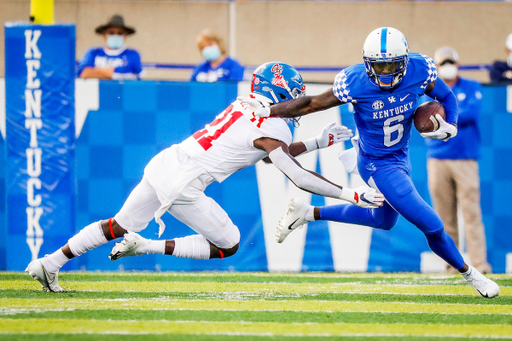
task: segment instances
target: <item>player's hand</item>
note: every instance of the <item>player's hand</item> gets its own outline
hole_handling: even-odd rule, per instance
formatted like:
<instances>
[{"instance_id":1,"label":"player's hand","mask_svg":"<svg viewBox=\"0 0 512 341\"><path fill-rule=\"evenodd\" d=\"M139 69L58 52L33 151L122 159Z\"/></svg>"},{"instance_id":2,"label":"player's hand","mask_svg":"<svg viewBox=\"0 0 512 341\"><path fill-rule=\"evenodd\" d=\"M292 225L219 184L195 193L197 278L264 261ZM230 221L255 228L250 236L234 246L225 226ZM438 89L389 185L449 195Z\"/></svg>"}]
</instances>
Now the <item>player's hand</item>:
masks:
<instances>
[{"instance_id":1,"label":"player's hand","mask_svg":"<svg viewBox=\"0 0 512 341\"><path fill-rule=\"evenodd\" d=\"M268 103L260 101L256 99L249 96L240 96L236 99L246 104L251 110L253 110L255 116L263 118L271 116L270 115L270 107Z\"/></svg>"},{"instance_id":2,"label":"player's hand","mask_svg":"<svg viewBox=\"0 0 512 341\"><path fill-rule=\"evenodd\" d=\"M362 186L355 189L347 188L345 186L342 190L342 195L339 197L342 199L350 202L360 207L365 208L377 208L382 206L384 201L384 196L378 192L374 189L366 186Z\"/></svg>"},{"instance_id":3,"label":"player's hand","mask_svg":"<svg viewBox=\"0 0 512 341\"><path fill-rule=\"evenodd\" d=\"M318 149L325 148L337 143L349 140L353 135L353 131L346 127L336 123L331 123L323 129L321 133L315 138L310 139L303 141L304 145L305 145L308 152Z\"/></svg>"},{"instance_id":4,"label":"player's hand","mask_svg":"<svg viewBox=\"0 0 512 341\"><path fill-rule=\"evenodd\" d=\"M440 125L436 131L427 133L421 133L421 136L425 138L440 140L446 141L451 138L455 137L457 135L458 129L456 125L447 123L440 114L436 114L436 118Z\"/></svg>"}]
</instances>

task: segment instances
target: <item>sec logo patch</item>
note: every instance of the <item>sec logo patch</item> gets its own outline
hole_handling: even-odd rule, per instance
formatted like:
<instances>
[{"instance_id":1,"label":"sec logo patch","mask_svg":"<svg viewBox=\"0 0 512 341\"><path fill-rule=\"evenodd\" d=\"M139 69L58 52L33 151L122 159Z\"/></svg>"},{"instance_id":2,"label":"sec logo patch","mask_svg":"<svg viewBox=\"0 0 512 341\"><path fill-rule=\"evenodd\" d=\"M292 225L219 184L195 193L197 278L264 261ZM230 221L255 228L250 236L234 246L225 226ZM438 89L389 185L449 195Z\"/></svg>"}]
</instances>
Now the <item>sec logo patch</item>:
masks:
<instances>
[{"instance_id":1,"label":"sec logo patch","mask_svg":"<svg viewBox=\"0 0 512 341\"><path fill-rule=\"evenodd\" d=\"M375 100L377 101L373 102L372 107L375 110L379 110L383 108L384 106L384 102L380 100Z\"/></svg>"}]
</instances>

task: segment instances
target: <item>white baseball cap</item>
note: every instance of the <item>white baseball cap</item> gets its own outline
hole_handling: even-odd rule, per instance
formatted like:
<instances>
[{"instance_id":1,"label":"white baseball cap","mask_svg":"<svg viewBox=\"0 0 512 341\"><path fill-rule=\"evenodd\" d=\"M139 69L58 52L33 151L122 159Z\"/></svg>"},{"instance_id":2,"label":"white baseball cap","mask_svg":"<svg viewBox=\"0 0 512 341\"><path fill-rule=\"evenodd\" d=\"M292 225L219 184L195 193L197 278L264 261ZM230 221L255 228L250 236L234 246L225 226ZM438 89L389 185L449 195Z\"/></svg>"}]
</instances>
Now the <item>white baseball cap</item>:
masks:
<instances>
[{"instance_id":1,"label":"white baseball cap","mask_svg":"<svg viewBox=\"0 0 512 341\"><path fill-rule=\"evenodd\" d=\"M510 34L509 34L506 40L506 47L510 50L512 50L512 33Z\"/></svg>"},{"instance_id":2,"label":"white baseball cap","mask_svg":"<svg viewBox=\"0 0 512 341\"><path fill-rule=\"evenodd\" d=\"M443 63L444 61L449 60L453 61L454 63L458 63L459 59L459 56L457 52L454 48L447 46L446 46L438 48L435 52L434 57L434 62L439 65Z\"/></svg>"}]
</instances>

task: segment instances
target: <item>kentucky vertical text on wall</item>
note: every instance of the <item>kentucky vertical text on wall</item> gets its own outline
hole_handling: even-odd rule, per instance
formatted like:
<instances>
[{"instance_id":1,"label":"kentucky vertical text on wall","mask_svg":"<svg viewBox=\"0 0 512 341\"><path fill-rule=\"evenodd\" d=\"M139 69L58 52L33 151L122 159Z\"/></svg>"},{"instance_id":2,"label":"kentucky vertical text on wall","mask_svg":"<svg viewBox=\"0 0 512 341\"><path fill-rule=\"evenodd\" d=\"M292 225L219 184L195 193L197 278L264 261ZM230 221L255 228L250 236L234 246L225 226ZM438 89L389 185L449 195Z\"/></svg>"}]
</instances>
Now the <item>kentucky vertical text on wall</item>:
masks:
<instances>
[{"instance_id":1,"label":"kentucky vertical text on wall","mask_svg":"<svg viewBox=\"0 0 512 341\"><path fill-rule=\"evenodd\" d=\"M41 118L41 104L42 90L40 89L40 81L36 72L40 68L42 55L37 45L38 40L41 35L41 30L25 30L25 55L27 70L27 80L25 92L25 102L26 106L25 115L25 128L30 130L30 140L28 148L26 149L27 171L29 177L27 181L27 201L28 207L26 208L27 220L27 243L30 249L32 256L32 260L37 259L43 240L43 231L39 223L44 210L41 206L42 198L36 191L41 189L41 180L39 179L42 169L41 165L42 153L42 149L38 147L37 132L43 125Z\"/></svg>"}]
</instances>

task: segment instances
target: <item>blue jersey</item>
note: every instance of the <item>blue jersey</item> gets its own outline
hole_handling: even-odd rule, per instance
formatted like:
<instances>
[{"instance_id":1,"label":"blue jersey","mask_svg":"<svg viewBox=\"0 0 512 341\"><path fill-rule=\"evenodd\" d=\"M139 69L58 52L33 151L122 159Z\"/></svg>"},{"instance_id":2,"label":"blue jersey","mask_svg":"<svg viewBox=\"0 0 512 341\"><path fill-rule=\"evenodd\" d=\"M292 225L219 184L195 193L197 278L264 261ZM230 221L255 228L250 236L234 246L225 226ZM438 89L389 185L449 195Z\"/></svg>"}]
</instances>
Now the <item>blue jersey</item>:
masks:
<instances>
[{"instance_id":1,"label":"blue jersey","mask_svg":"<svg viewBox=\"0 0 512 341\"><path fill-rule=\"evenodd\" d=\"M224 62L215 68L212 68L210 62L204 61L195 67L193 71L190 79L191 81L206 82L229 81L239 81L243 80L244 71L244 67L237 61L233 58L227 57Z\"/></svg>"},{"instance_id":2,"label":"blue jersey","mask_svg":"<svg viewBox=\"0 0 512 341\"><path fill-rule=\"evenodd\" d=\"M446 141L442 141L430 139L425 139L428 148L427 153L427 157L439 159L477 159L479 155L480 136L478 126L478 119L481 109L482 99L481 86L478 82L466 79L460 78L452 89L458 101L458 132L457 136Z\"/></svg>"},{"instance_id":3,"label":"blue jersey","mask_svg":"<svg viewBox=\"0 0 512 341\"><path fill-rule=\"evenodd\" d=\"M79 77L85 67L114 67L113 79L139 79L142 72L142 67L140 55L136 50L126 48L122 48L117 50L108 50L102 47L97 47L88 49L79 63L77 74Z\"/></svg>"},{"instance_id":4,"label":"blue jersey","mask_svg":"<svg viewBox=\"0 0 512 341\"><path fill-rule=\"evenodd\" d=\"M377 158L394 153L403 149L407 149L413 118L413 114L418 104L419 97L423 95L428 86L437 79L437 70L432 59L428 56L417 53L409 53L409 60L406 73L398 87L388 91L382 90L371 82L365 68L364 64L356 64L341 71L335 78L333 89L334 95L341 101L345 103L352 103L355 111L355 120L360 137L359 146L364 156Z\"/></svg>"}]
</instances>

